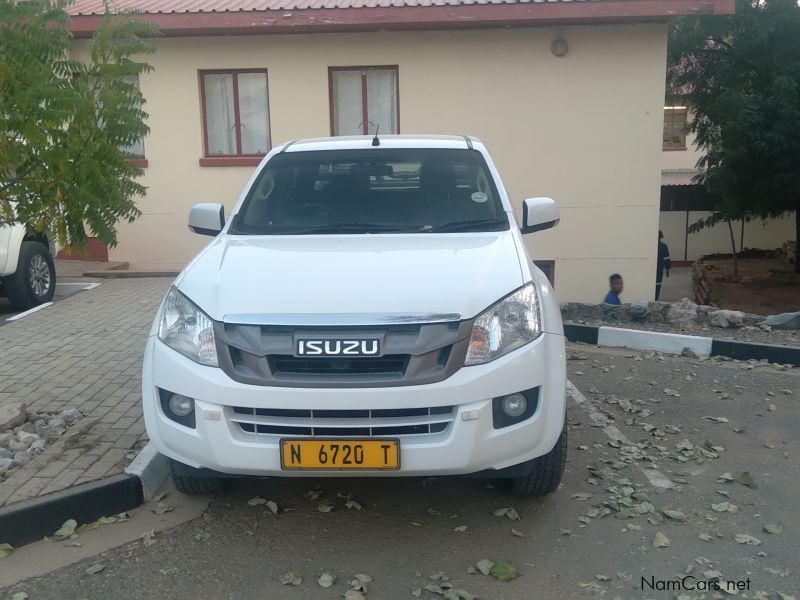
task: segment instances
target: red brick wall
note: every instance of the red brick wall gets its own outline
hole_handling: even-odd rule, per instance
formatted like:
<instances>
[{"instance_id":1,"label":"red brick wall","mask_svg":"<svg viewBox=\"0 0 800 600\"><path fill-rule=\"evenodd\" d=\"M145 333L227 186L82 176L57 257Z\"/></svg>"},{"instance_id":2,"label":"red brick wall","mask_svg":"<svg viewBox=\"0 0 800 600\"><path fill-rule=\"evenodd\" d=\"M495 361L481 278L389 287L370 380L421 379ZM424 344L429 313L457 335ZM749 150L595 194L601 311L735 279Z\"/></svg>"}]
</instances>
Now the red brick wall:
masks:
<instances>
[{"instance_id":1,"label":"red brick wall","mask_svg":"<svg viewBox=\"0 0 800 600\"><path fill-rule=\"evenodd\" d=\"M96 238L89 237L85 253L78 251L60 250L57 255L57 259L76 260L91 260L104 262L108 262L108 247Z\"/></svg>"}]
</instances>

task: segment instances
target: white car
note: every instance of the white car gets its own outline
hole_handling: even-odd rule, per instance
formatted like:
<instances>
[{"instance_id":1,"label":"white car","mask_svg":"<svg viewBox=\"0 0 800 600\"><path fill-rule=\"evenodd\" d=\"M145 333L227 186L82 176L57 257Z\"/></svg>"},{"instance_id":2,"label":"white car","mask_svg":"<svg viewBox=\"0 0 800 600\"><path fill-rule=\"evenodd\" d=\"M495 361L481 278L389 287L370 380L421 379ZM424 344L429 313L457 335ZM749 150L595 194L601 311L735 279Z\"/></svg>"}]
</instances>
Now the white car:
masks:
<instances>
[{"instance_id":1,"label":"white car","mask_svg":"<svg viewBox=\"0 0 800 600\"><path fill-rule=\"evenodd\" d=\"M25 310L51 300L55 292L56 278L53 260L47 237L41 234L30 233L21 223L7 226L0 226L0 297L7 297L13 308L19 310Z\"/></svg>"},{"instance_id":2,"label":"white car","mask_svg":"<svg viewBox=\"0 0 800 600\"><path fill-rule=\"evenodd\" d=\"M509 479L513 490L523 496L550 493L558 487L565 466L567 439L565 420L565 346L558 302L548 281L528 256L521 234L556 226L559 216L552 199L525 199L521 229L486 148L472 137L364 136L295 141L273 149L258 166L226 222L220 204L198 204L190 211L189 228L216 238L177 276L154 321L144 356L142 393L147 431L157 450L168 457L176 487L186 493L216 493L224 476L324 477L473 475Z\"/></svg>"}]
</instances>

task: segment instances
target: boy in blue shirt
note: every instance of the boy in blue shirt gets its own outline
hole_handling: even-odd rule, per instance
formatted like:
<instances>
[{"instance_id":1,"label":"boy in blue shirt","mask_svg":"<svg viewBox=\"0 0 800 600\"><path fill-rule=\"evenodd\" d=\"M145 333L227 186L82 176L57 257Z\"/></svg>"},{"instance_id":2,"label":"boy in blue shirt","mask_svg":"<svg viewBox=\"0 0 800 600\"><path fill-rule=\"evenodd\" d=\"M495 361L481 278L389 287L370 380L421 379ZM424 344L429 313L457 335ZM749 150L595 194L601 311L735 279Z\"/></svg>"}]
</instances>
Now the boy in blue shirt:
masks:
<instances>
[{"instance_id":1,"label":"boy in blue shirt","mask_svg":"<svg viewBox=\"0 0 800 600\"><path fill-rule=\"evenodd\" d=\"M610 290L605 297L604 302L605 304L620 305L621 303L619 296L623 290L624 285L622 276L616 272L609 277L609 284Z\"/></svg>"}]
</instances>

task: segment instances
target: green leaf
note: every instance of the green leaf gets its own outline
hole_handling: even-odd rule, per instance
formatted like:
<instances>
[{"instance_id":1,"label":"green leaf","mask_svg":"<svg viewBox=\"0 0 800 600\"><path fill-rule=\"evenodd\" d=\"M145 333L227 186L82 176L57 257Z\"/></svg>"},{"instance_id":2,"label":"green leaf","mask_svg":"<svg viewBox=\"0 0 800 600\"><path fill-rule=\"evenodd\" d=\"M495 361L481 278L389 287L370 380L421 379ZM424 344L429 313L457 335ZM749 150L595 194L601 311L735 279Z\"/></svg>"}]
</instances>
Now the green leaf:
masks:
<instances>
[{"instance_id":1,"label":"green leaf","mask_svg":"<svg viewBox=\"0 0 800 600\"><path fill-rule=\"evenodd\" d=\"M655 548L662 548L667 547L671 545L671 541L666 535L659 531L655 535L652 541L652 546Z\"/></svg>"},{"instance_id":2,"label":"green leaf","mask_svg":"<svg viewBox=\"0 0 800 600\"><path fill-rule=\"evenodd\" d=\"M295 573L290 571L285 573L279 577L279 582L283 585L300 586L302 583L302 577Z\"/></svg>"},{"instance_id":3,"label":"green leaf","mask_svg":"<svg viewBox=\"0 0 800 600\"><path fill-rule=\"evenodd\" d=\"M624 520L636 517L640 513L631 508L625 508L620 510L614 515L616 519Z\"/></svg>"},{"instance_id":4,"label":"green leaf","mask_svg":"<svg viewBox=\"0 0 800 600\"><path fill-rule=\"evenodd\" d=\"M517 569L510 561L499 561L492 566L490 570L490 574L500 581L505 582L512 580L517 576Z\"/></svg>"},{"instance_id":5,"label":"green leaf","mask_svg":"<svg viewBox=\"0 0 800 600\"><path fill-rule=\"evenodd\" d=\"M484 575L489 575L492 568L494 567L495 563L488 559L480 559L476 564L476 566L480 572Z\"/></svg>"},{"instance_id":6,"label":"green leaf","mask_svg":"<svg viewBox=\"0 0 800 600\"><path fill-rule=\"evenodd\" d=\"M736 542L741 544L752 545L761 545L761 540L747 534L736 534L734 538Z\"/></svg>"},{"instance_id":7,"label":"green leaf","mask_svg":"<svg viewBox=\"0 0 800 600\"><path fill-rule=\"evenodd\" d=\"M75 530L77 526L77 522L73 519L69 519L62 524L62 525L52 536L57 540L62 540L68 538L75 533Z\"/></svg>"},{"instance_id":8,"label":"green leaf","mask_svg":"<svg viewBox=\"0 0 800 600\"><path fill-rule=\"evenodd\" d=\"M143 545L146 547L150 547L156 543L155 533L156 532L152 529L143 534L141 539L143 540Z\"/></svg>"},{"instance_id":9,"label":"green leaf","mask_svg":"<svg viewBox=\"0 0 800 600\"><path fill-rule=\"evenodd\" d=\"M669 518L676 521L686 521L686 516L682 511L678 510L669 509L665 509L661 512Z\"/></svg>"},{"instance_id":10,"label":"green leaf","mask_svg":"<svg viewBox=\"0 0 800 600\"><path fill-rule=\"evenodd\" d=\"M0 559L5 558L11 554L14 549L10 544L6 543L0 543Z\"/></svg>"},{"instance_id":11,"label":"green leaf","mask_svg":"<svg viewBox=\"0 0 800 600\"><path fill-rule=\"evenodd\" d=\"M753 489L758 488L756 483L750 474L748 470L738 475L735 480L739 483Z\"/></svg>"},{"instance_id":12,"label":"green leaf","mask_svg":"<svg viewBox=\"0 0 800 600\"><path fill-rule=\"evenodd\" d=\"M783 526L779 524L766 524L763 528L765 532L775 535L781 534L783 530Z\"/></svg>"}]
</instances>

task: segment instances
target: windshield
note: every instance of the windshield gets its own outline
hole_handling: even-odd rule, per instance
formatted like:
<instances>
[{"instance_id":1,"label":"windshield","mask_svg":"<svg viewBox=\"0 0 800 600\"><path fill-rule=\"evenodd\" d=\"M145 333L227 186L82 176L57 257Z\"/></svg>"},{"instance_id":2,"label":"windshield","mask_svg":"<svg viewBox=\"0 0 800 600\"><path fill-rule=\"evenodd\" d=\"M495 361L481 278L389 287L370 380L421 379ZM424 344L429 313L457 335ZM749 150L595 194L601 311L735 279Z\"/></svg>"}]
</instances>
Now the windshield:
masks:
<instances>
[{"instance_id":1,"label":"windshield","mask_svg":"<svg viewBox=\"0 0 800 600\"><path fill-rule=\"evenodd\" d=\"M257 177L232 225L229 234L266 235L345 233L422 233L508 230L509 223L490 173L481 154L475 150L435 149L375 149L286 152L272 158Z\"/></svg>"}]
</instances>

